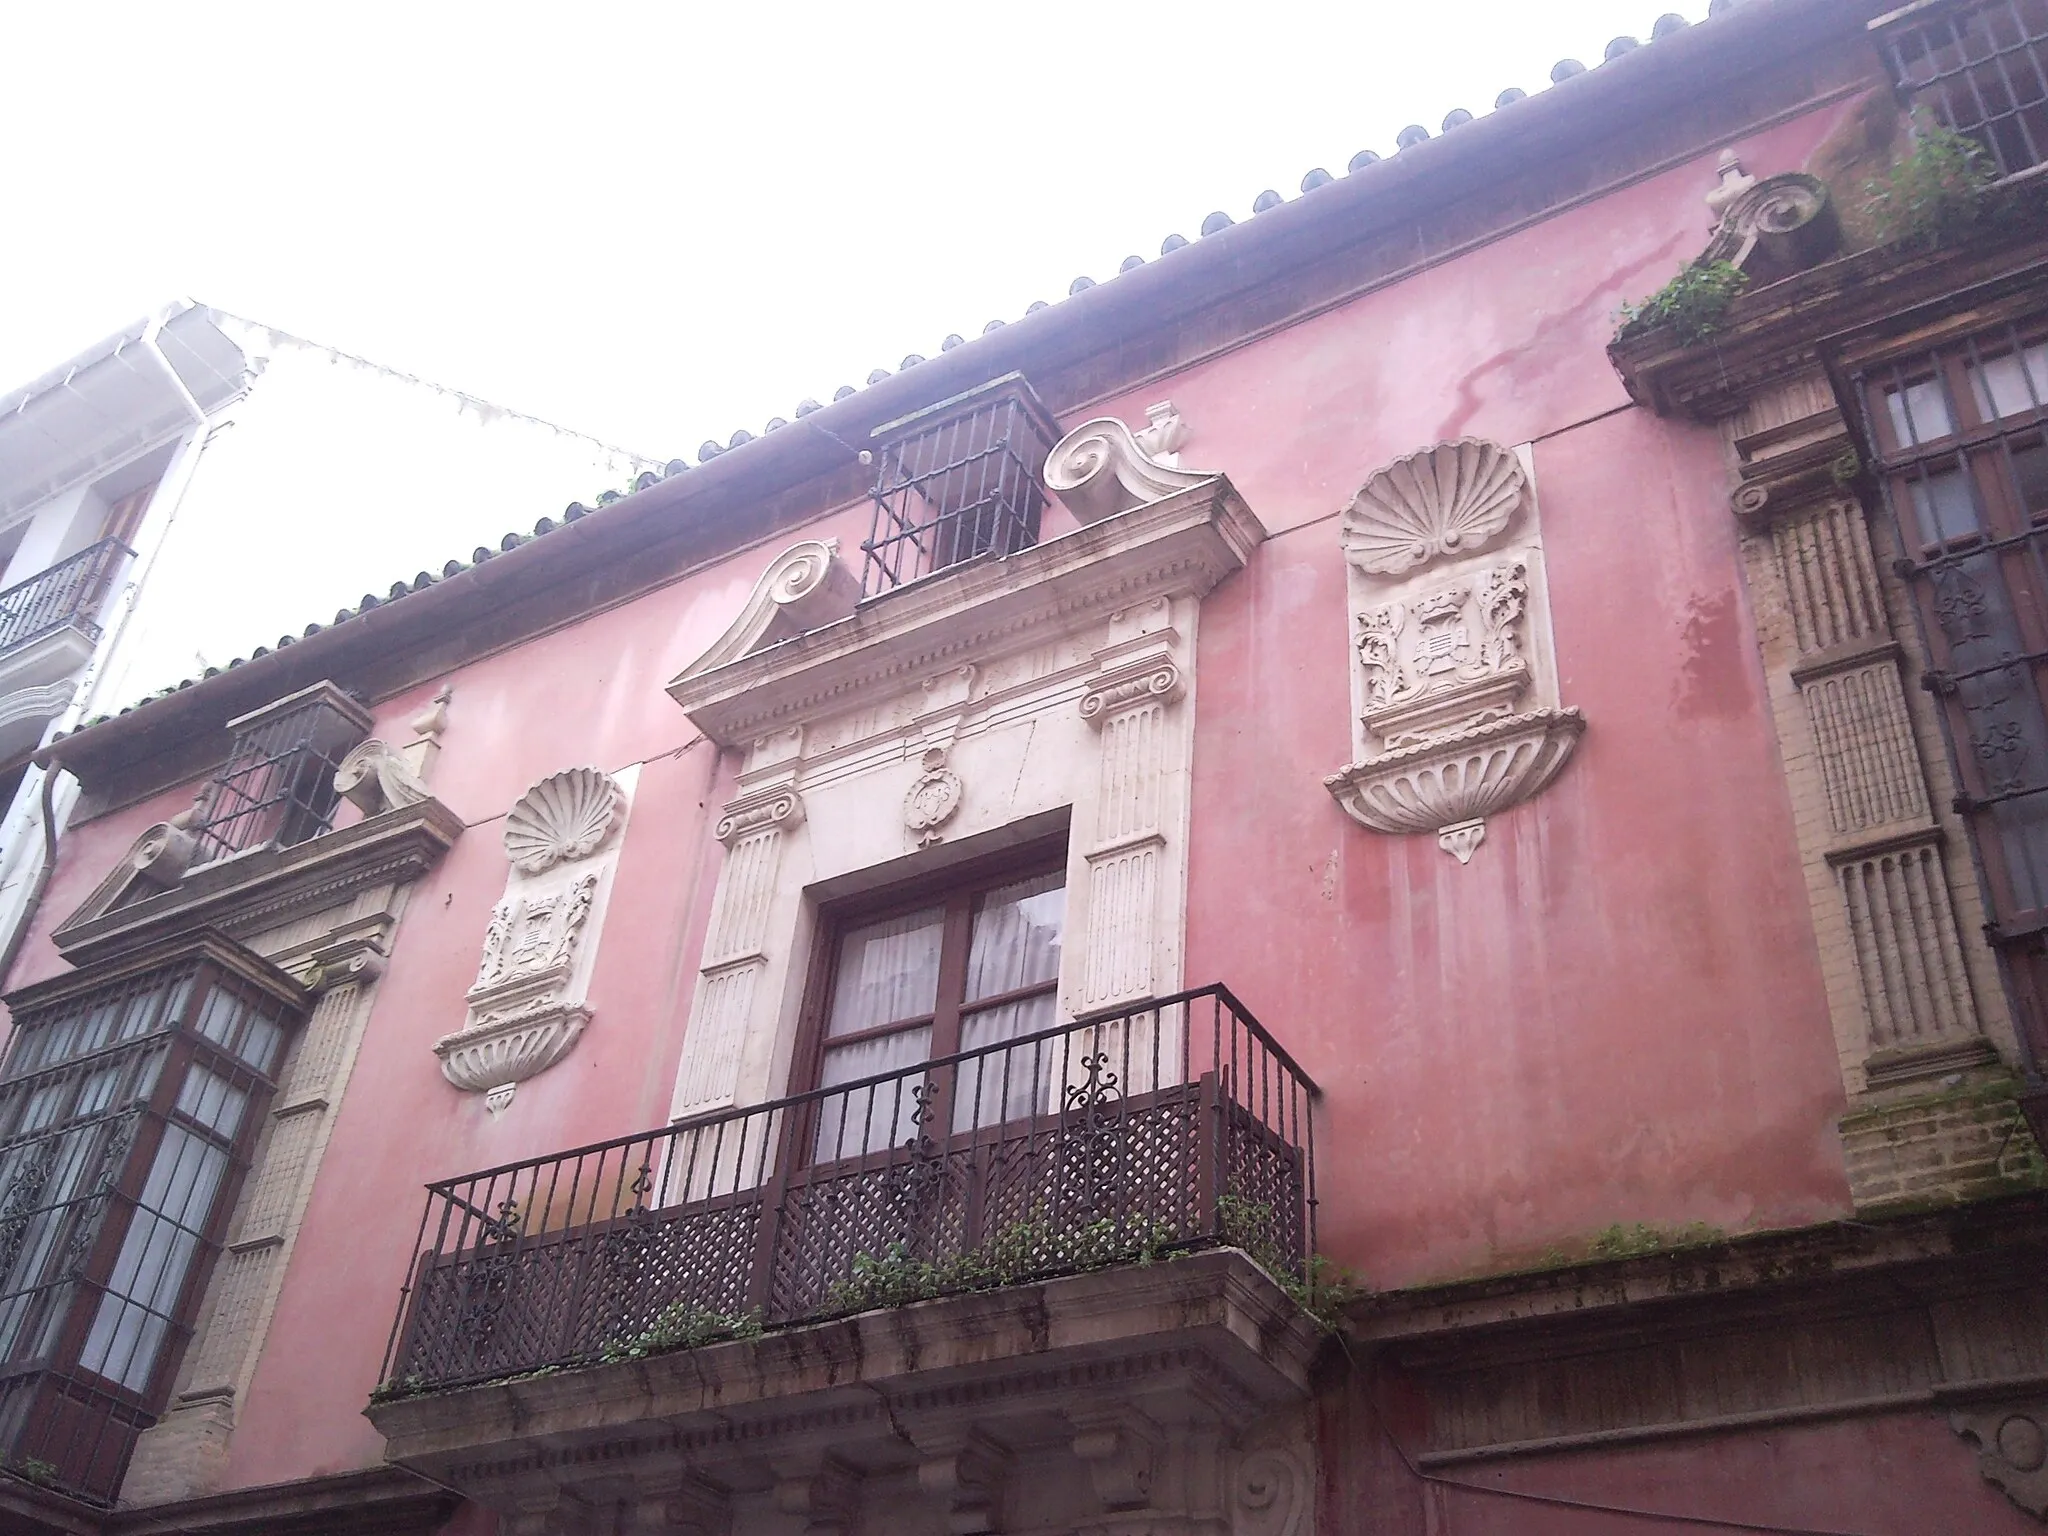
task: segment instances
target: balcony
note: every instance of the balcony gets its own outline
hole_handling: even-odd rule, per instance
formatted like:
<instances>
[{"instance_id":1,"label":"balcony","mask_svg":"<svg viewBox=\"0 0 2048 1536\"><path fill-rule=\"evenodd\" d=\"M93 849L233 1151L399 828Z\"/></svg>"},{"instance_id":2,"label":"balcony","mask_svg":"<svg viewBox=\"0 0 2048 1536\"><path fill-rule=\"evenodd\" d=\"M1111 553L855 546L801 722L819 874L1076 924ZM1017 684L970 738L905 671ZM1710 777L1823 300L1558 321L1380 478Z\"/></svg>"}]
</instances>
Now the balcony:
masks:
<instances>
[{"instance_id":1,"label":"balcony","mask_svg":"<svg viewBox=\"0 0 2048 1536\"><path fill-rule=\"evenodd\" d=\"M1030 1503L1075 1485L1095 1489L1075 1518L1154 1505L1151 1470L1161 1471L1159 1498L1202 1500L1167 1462L1303 1400L1320 1331L1296 1303L1314 1242L1313 1083L1225 988L1214 986L880 1075L433 1185L373 1416L395 1461L504 1511L519 1510L522 1457L588 1459L566 1447L604 1445L603 1486L579 1492L565 1473L546 1496L577 1507L672 1493L679 1434L690 1497L715 1508L708 1529L770 1495L785 1513L828 1488L843 1502L900 1483L919 1498L944 1490L956 1530L980 1530L992 1502ZM1061 1471L1000 1491L996 1471L1038 1459ZM654 1429L641 1465L630 1422Z\"/></svg>"},{"instance_id":2,"label":"balcony","mask_svg":"<svg viewBox=\"0 0 2048 1536\"><path fill-rule=\"evenodd\" d=\"M98 622L103 603L123 563L133 552L112 539L93 544L24 582L0 592L0 756L32 747L44 724L68 698L68 686L58 694L49 691L67 683L90 658L101 633Z\"/></svg>"}]
</instances>

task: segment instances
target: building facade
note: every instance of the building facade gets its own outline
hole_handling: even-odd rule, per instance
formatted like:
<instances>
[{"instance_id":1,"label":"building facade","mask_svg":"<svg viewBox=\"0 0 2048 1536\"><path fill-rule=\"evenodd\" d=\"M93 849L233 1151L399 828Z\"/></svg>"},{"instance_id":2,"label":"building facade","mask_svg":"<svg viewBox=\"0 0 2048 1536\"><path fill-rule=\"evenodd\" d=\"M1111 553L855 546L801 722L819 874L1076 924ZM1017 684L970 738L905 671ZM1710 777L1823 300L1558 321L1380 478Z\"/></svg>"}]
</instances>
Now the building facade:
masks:
<instances>
[{"instance_id":1,"label":"building facade","mask_svg":"<svg viewBox=\"0 0 2048 1536\"><path fill-rule=\"evenodd\" d=\"M273 650L47 744L82 795L7 994L13 1033L0 1083L0 1511L40 1531L970 1533L2025 1532L2048 1516L2048 1249L2036 796L2048 756L2037 524L2048 507L2048 19L2037 0L1937 0L1886 16L1859 0L1751 0L1445 123L1125 270L720 448L592 514L580 506Z\"/></svg>"},{"instance_id":2,"label":"building facade","mask_svg":"<svg viewBox=\"0 0 2048 1536\"><path fill-rule=\"evenodd\" d=\"M93 346L0 400L0 918L0 950L11 959L43 873L45 816L61 828L76 786L60 777L46 809L33 754L48 737L135 704L162 685L223 665L249 646L385 590L399 564L497 542L510 511L541 490L564 496L610 485L621 493L658 463L632 452L206 306L180 301Z\"/></svg>"}]
</instances>

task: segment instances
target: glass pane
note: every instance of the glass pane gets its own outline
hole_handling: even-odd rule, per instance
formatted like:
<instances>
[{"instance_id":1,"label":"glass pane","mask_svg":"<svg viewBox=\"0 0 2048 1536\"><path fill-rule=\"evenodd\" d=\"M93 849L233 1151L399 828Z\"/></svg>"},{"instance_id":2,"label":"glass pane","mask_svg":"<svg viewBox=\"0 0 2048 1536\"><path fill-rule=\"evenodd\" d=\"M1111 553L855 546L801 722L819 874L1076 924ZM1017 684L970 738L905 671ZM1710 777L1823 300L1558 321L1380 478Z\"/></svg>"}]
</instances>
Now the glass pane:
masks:
<instances>
[{"instance_id":1,"label":"glass pane","mask_svg":"<svg viewBox=\"0 0 2048 1536\"><path fill-rule=\"evenodd\" d=\"M2030 521L2039 521L2048 516L2048 443L2037 441L2016 446L2012 449L2011 464L2016 491L2021 505Z\"/></svg>"},{"instance_id":2,"label":"glass pane","mask_svg":"<svg viewBox=\"0 0 2048 1536\"><path fill-rule=\"evenodd\" d=\"M1958 468L1950 467L1908 482L1909 495L1923 543L1932 545L1975 534L1979 527L1971 488L1965 475Z\"/></svg>"},{"instance_id":3,"label":"glass pane","mask_svg":"<svg viewBox=\"0 0 2048 1536\"><path fill-rule=\"evenodd\" d=\"M180 1091L177 1103L178 1110L228 1140L232 1140L240 1124L248 1095L214 1074L195 1066L190 1071Z\"/></svg>"},{"instance_id":4,"label":"glass pane","mask_svg":"<svg viewBox=\"0 0 2048 1536\"><path fill-rule=\"evenodd\" d=\"M936 1003L939 962L945 909L935 907L851 930L842 938L827 1034L835 1037L933 1013Z\"/></svg>"},{"instance_id":5,"label":"glass pane","mask_svg":"<svg viewBox=\"0 0 2048 1536\"><path fill-rule=\"evenodd\" d=\"M1987 421L2031 413L2048 403L2048 343L2036 343L2020 352L1990 359L1970 371L1979 409Z\"/></svg>"},{"instance_id":6,"label":"glass pane","mask_svg":"<svg viewBox=\"0 0 2048 1536\"><path fill-rule=\"evenodd\" d=\"M1052 1085L1064 1076L1065 1039L1056 1038L1013 1049L996 1051L961 1062L955 1094L954 1127L956 1134L1055 1110ZM962 1022L962 1049L972 1050L1049 1028L1057 1021L1057 994L1048 992L1035 997L997 1006L966 1016Z\"/></svg>"},{"instance_id":7,"label":"glass pane","mask_svg":"<svg viewBox=\"0 0 2048 1536\"><path fill-rule=\"evenodd\" d=\"M226 1151L175 1125L167 1126L80 1358L80 1365L136 1392L145 1388L152 1374L202 1230L210 1217L213 1198L229 1160Z\"/></svg>"},{"instance_id":8,"label":"glass pane","mask_svg":"<svg viewBox=\"0 0 2048 1536\"><path fill-rule=\"evenodd\" d=\"M198 1032L207 1039L223 1046L229 1043L246 1005L226 988L214 987L207 996L196 1025Z\"/></svg>"},{"instance_id":9,"label":"glass pane","mask_svg":"<svg viewBox=\"0 0 2048 1536\"><path fill-rule=\"evenodd\" d=\"M1950 435L1955 429L1941 385L1937 379L1930 378L1885 393L1886 403L1896 441L1902 446L1909 446Z\"/></svg>"},{"instance_id":10,"label":"glass pane","mask_svg":"<svg viewBox=\"0 0 2048 1536\"><path fill-rule=\"evenodd\" d=\"M973 1001L1058 979L1065 900L1063 871L992 890L984 897L975 919L967 975L966 1001Z\"/></svg>"},{"instance_id":11,"label":"glass pane","mask_svg":"<svg viewBox=\"0 0 2048 1536\"><path fill-rule=\"evenodd\" d=\"M920 1133L918 1090L925 1086L922 1077L910 1074L877 1085L818 1100L819 1115L814 1157L822 1161L865 1154L904 1144ZM915 1065L930 1056L932 1029L927 1025L827 1050L822 1063L819 1086L827 1088Z\"/></svg>"}]
</instances>

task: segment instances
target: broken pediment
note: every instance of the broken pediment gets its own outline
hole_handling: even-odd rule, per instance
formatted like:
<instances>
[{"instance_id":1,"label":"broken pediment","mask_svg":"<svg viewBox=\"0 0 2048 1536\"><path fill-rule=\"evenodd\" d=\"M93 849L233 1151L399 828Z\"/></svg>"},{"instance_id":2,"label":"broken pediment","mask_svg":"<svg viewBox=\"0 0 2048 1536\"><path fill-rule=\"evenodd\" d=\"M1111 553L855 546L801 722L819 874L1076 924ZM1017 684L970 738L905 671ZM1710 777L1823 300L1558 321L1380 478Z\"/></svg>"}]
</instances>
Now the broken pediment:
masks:
<instances>
[{"instance_id":1,"label":"broken pediment","mask_svg":"<svg viewBox=\"0 0 2048 1536\"><path fill-rule=\"evenodd\" d=\"M715 643L678 676L677 683L715 670L770 646L851 616L861 596L859 578L837 557L837 539L800 541L776 557L757 581L739 615Z\"/></svg>"}]
</instances>

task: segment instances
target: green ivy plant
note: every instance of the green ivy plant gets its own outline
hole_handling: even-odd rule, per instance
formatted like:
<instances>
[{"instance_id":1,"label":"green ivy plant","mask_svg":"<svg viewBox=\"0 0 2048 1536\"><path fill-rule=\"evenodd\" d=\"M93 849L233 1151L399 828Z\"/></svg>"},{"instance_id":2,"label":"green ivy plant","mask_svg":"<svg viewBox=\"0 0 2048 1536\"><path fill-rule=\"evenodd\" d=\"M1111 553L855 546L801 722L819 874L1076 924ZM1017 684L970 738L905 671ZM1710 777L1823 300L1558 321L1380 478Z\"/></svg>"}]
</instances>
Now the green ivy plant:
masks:
<instances>
[{"instance_id":1,"label":"green ivy plant","mask_svg":"<svg viewBox=\"0 0 2048 1536\"><path fill-rule=\"evenodd\" d=\"M689 1299L669 1304L644 1330L630 1337L608 1341L599 1352L602 1363L612 1364L730 1340L756 1337L764 1330L759 1310L736 1315L727 1314Z\"/></svg>"},{"instance_id":2,"label":"green ivy plant","mask_svg":"<svg viewBox=\"0 0 2048 1536\"><path fill-rule=\"evenodd\" d=\"M1912 149L1883 178L1867 184L1866 212L1880 244L1916 244L1933 247L1954 240L1977 225L1987 215L1983 193L1999 177L1995 161L1976 140L1921 117L1914 124Z\"/></svg>"},{"instance_id":3,"label":"green ivy plant","mask_svg":"<svg viewBox=\"0 0 2048 1536\"><path fill-rule=\"evenodd\" d=\"M1748 285L1748 275L1729 261L1695 260L1684 268L1658 292L1637 303L1621 306L1616 341L1668 328L1679 342L1689 345L1701 341L1719 328L1732 301Z\"/></svg>"},{"instance_id":4,"label":"green ivy plant","mask_svg":"<svg viewBox=\"0 0 2048 1536\"><path fill-rule=\"evenodd\" d=\"M1224 1240L1257 1262L1307 1314L1332 1330L1338 1326L1344 1308L1367 1290L1356 1278L1319 1253L1310 1255L1305 1266L1291 1264L1279 1239L1279 1225L1271 1205L1226 1192L1218 1201L1219 1227Z\"/></svg>"}]
</instances>

